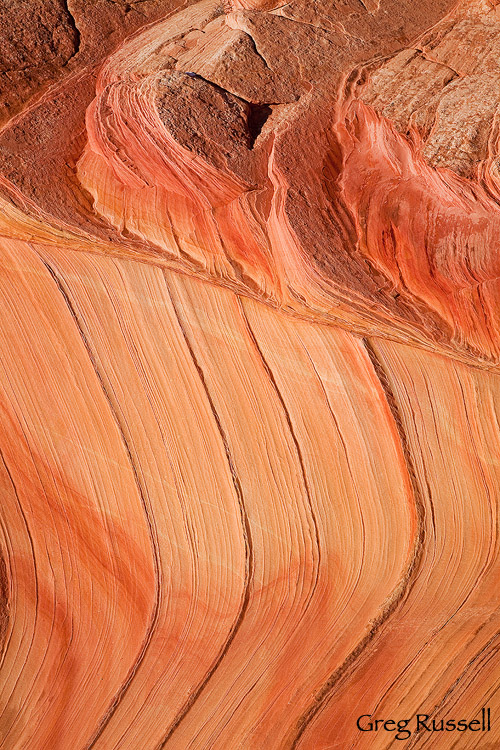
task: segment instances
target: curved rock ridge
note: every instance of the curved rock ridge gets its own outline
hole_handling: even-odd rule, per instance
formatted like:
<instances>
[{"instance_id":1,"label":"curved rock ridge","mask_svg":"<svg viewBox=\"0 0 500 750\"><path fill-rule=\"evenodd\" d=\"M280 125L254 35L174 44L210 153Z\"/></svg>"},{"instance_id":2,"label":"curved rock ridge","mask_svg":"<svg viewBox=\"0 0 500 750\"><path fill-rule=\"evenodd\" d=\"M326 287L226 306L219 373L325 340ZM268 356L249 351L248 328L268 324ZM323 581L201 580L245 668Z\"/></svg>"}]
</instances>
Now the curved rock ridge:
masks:
<instances>
[{"instance_id":1,"label":"curved rock ridge","mask_svg":"<svg viewBox=\"0 0 500 750\"><path fill-rule=\"evenodd\" d=\"M213 277L238 290L250 292L299 314L346 323L366 332L375 319L382 330L417 340L426 337L460 346L460 332L453 331L441 309L401 283L393 271L360 251L359 207L350 205L350 196L342 186L343 163L350 167L349 156L363 150L345 123L353 106L351 91L336 104L327 86L344 87L341 63L352 66L361 59L361 38L348 49L340 27L325 31L278 14L235 11L213 18L214 4L200 3L137 37L109 60L99 77L96 99L87 112L88 144L78 165L79 180L94 199L94 209L126 236L132 235L152 245L151 252L171 259L175 266ZM304 61L291 56L285 66L277 48L277 39L291 40L302 40ZM325 111L308 134L309 148L290 155L290 147L305 130L320 106ZM394 41L381 38L378 53L390 50ZM305 155L316 168L312 173L301 163ZM317 247L319 230L323 230L321 248ZM366 148L374 144L367 137Z\"/></svg>"},{"instance_id":2,"label":"curved rock ridge","mask_svg":"<svg viewBox=\"0 0 500 750\"><path fill-rule=\"evenodd\" d=\"M417 9L411 7L394 18L394 27L407 24L407 49L399 53L388 22L382 31L379 11L350 12L348 30L341 15L323 26L298 19L298 9L225 8L204 0L139 33L107 60L96 82L96 96L86 113L87 143L75 169L85 195L91 196L94 215L85 228L103 238L104 225L115 229L106 239L131 254L219 282L304 317L339 323L366 335L374 329L391 337L440 349L491 366L497 364L497 207L494 74L491 53L456 74L446 51L460 32L472 38L485 26L485 43L494 38L496 15L471 2L440 20L446 8L435 10L438 25L426 33ZM449 150L450 169L444 166L439 133L429 118L437 117L461 134ZM485 73L475 115L459 108L481 71ZM407 101L397 90L416 72L422 85ZM474 164L480 179L474 179L464 166L462 142L469 143L468 164ZM397 116L397 126L411 129L399 135L384 115ZM284 44L291 50L286 61L280 51ZM425 83L434 92L427 104ZM359 103L360 96L380 110ZM375 62L386 54L388 63Z\"/></svg>"},{"instance_id":3,"label":"curved rock ridge","mask_svg":"<svg viewBox=\"0 0 500 750\"><path fill-rule=\"evenodd\" d=\"M0 750L316 750L393 747L483 750L500 744L498 642L500 630L499 555L500 407L498 102L500 15L493 1L356 0L273 1L53 0L32 5L8 3L2 12L12 21L5 33L0 148ZM417 713L439 722L477 719L489 707L494 724L487 730L414 732ZM356 720L361 716L411 724L408 737L396 737L395 726L362 732Z\"/></svg>"},{"instance_id":4,"label":"curved rock ridge","mask_svg":"<svg viewBox=\"0 0 500 750\"><path fill-rule=\"evenodd\" d=\"M84 194L92 196L95 218L86 217L86 229L103 237L103 225L118 229L106 238L131 253L226 284L303 316L337 322L368 334L372 329L408 341L429 344L490 363L497 362L494 309L497 271L495 260L495 179L491 168L482 188L427 167L419 138L398 138L384 119L378 120L356 101L368 70L374 81L388 81L372 61L388 52L392 61L397 43L375 11L347 13L352 28L347 31L341 18L323 25L298 20L298 11L223 9L206 0L149 27L122 46L105 64L96 83L97 96L87 109L87 144L76 168ZM418 47L424 28L418 9L410 8L393 20L408 27L404 39ZM359 175L357 158L363 159L363 178L377 184L380 200L367 189L368 200L360 194L353 200L349 185L351 168ZM408 227L402 204L424 206L419 227ZM477 5L453 12L462 25L482 16ZM454 229L454 209L472 216L460 231ZM405 186L404 199L396 192L397 211L389 205L394 181ZM433 32L443 48L449 36L440 27L452 23L449 16ZM291 52L285 62L280 45L288 44ZM366 150L375 162L367 174ZM367 225L376 236L366 240ZM446 9L435 10L438 22ZM377 200L385 201L382 217ZM429 31L426 46L434 44ZM380 32L375 46L374 27Z\"/></svg>"}]
</instances>

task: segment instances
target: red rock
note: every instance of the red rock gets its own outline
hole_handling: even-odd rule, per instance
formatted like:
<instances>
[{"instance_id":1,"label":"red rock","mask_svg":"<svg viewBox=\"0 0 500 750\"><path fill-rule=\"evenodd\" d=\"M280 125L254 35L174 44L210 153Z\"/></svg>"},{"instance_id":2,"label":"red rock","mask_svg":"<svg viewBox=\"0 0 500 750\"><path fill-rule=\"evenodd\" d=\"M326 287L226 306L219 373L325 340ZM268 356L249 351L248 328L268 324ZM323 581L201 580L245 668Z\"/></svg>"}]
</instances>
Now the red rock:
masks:
<instances>
[{"instance_id":1,"label":"red rock","mask_svg":"<svg viewBox=\"0 0 500 750\"><path fill-rule=\"evenodd\" d=\"M4 6L0 156L0 479L3 501L0 511L0 747L6 750L300 748L384 748L399 738L409 747L497 747L498 619L499 350L498 13L492 4L469 0L463 3L319 2L117 2L65 3ZM454 725L450 731L415 734L417 714ZM483 707L491 709L492 726L473 732ZM396 738L397 722L407 720L409 735ZM358 717L380 722L364 731Z\"/></svg>"}]
</instances>

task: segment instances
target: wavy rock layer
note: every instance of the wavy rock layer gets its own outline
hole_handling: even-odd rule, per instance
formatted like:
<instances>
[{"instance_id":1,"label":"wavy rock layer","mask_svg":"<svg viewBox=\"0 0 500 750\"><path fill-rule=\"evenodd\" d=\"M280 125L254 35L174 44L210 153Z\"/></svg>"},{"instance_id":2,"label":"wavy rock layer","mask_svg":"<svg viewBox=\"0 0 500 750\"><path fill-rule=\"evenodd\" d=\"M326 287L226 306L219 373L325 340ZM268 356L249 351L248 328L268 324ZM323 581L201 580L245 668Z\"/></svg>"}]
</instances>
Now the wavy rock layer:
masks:
<instances>
[{"instance_id":1,"label":"wavy rock layer","mask_svg":"<svg viewBox=\"0 0 500 750\"><path fill-rule=\"evenodd\" d=\"M493 2L350 2L198 2L74 2L7 5L2 60L0 215L0 479L2 490L0 537L0 749L117 750L389 748L395 733L358 731L357 716L474 719L482 707L498 708L499 576L500 397L498 103L500 17ZM487 733L412 733L405 748L495 748L500 742L500 721Z\"/></svg>"}]
</instances>

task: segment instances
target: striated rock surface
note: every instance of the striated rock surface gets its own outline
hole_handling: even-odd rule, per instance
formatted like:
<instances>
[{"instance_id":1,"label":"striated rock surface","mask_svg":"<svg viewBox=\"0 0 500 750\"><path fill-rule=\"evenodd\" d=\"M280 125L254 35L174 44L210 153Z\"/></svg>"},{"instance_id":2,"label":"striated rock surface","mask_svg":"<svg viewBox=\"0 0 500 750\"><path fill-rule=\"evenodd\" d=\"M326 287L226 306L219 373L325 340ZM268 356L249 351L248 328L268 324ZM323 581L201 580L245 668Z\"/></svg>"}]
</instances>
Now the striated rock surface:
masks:
<instances>
[{"instance_id":1,"label":"striated rock surface","mask_svg":"<svg viewBox=\"0 0 500 750\"><path fill-rule=\"evenodd\" d=\"M500 744L498 712L500 607L498 547L500 466L500 197L499 152L500 14L495 2L295 1L281 5L272 1L46 0L3 3L0 54L0 442L0 747L4 750L237 750L315 750L390 747L491 750ZM415 732L417 713L435 722L482 719L481 708L490 708L490 728ZM397 736L395 725L362 732L356 719L409 720L407 736Z\"/></svg>"}]
</instances>

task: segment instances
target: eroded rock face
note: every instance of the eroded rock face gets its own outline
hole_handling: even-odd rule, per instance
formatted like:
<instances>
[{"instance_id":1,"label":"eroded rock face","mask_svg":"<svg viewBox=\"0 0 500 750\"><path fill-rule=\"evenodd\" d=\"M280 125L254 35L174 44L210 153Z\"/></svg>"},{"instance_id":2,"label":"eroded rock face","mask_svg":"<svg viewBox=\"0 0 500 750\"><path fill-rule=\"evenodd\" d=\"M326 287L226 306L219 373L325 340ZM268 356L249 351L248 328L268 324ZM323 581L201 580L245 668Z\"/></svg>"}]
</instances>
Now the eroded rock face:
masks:
<instances>
[{"instance_id":1,"label":"eroded rock face","mask_svg":"<svg viewBox=\"0 0 500 750\"><path fill-rule=\"evenodd\" d=\"M472 719L483 704L495 708L498 590L499 359L498 12L493 2L291 2L75 2L5 5L1 153L0 474L3 489L0 572L2 748L76 748L385 748L395 735L359 731L355 718L366 713L400 720L423 712L435 719ZM459 736L464 748L497 746L499 728ZM435 733L431 747L448 748L457 736ZM407 747L424 746L430 738L411 734Z\"/></svg>"}]
</instances>

